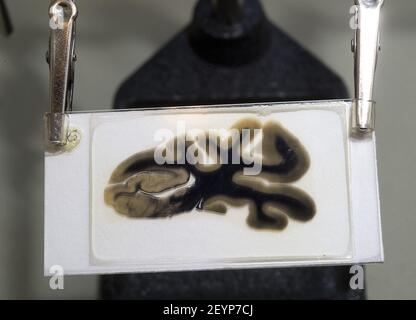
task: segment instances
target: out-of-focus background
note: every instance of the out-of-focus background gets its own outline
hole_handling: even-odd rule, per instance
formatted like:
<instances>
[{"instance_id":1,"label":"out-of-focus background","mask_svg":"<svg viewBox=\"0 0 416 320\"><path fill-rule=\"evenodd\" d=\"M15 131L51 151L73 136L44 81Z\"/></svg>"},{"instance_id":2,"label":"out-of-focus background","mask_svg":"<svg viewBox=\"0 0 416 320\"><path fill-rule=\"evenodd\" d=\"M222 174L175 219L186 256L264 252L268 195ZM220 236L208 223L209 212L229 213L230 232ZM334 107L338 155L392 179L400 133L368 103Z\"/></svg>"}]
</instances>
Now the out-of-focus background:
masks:
<instances>
[{"instance_id":1,"label":"out-of-focus background","mask_svg":"<svg viewBox=\"0 0 416 320\"><path fill-rule=\"evenodd\" d=\"M48 0L6 0L15 30L10 38L0 38L0 298L98 298L98 282L95 276L69 276L65 278L65 291L50 291L48 279L43 277L43 190L42 115L48 108L48 69L45 59L49 32L48 25ZM414 231L416 224L416 144L414 140L416 113L416 65L414 61L416 54L416 2L409 0L385 0L382 26L382 48L376 82L378 152L381 202L386 263L378 265L372 265L367 268L366 286L369 299L385 298L389 299L416 298L416 235ZM77 2L80 13L78 21L76 84L74 110L87 110L111 108L114 93L120 83L190 21L195 0L90 0ZM350 41L354 33L349 27L351 0L261 0L269 18L344 78L352 93L353 58L350 50Z\"/></svg>"}]
</instances>

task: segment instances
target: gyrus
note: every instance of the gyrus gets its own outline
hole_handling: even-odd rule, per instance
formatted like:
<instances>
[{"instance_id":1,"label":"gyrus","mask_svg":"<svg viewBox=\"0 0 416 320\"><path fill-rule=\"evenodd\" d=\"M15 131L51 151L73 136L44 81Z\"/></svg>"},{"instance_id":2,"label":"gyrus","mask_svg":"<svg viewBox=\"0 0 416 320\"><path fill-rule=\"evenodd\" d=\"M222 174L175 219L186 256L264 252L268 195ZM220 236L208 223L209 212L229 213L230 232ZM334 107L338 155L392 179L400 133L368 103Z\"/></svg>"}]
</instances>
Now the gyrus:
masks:
<instances>
[{"instance_id":1,"label":"gyrus","mask_svg":"<svg viewBox=\"0 0 416 320\"><path fill-rule=\"evenodd\" d=\"M316 212L315 202L307 193L291 184L301 178L310 167L309 155L299 140L278 123L270 121L263 124L252 117L238 122L230 129L237 129L240 135L238 141L240 149L230 142L226 147L216 139L208 138L204 146L214 146L216 162L191 164L183 160L188 149L196 146L197 141L188 141L185 146L185 153L176 148L174 152L174 163L158 165L155 160L155 148L135 154L119 164L113 172L104 193L105 202L121 214L133 218L164 218L191 211L196 208L201 211L226 214L228 206L237 207L248 206L248 214L246 220L249 226L258 229L269 229L282 230L288 225L289 219L305 222L313 218ZM221 160L224 155L230 160L235 154L235 150L241 150L244 129L261 129L262 134L260 155L262 170L258 175L246 175L243 169L248 166L242 161L235 163L225 163ZM171 143L175 146L176 138ZM242 158L241 152L237 155ZM208 151L204 148L201 152ZM253 140L254 136L248 138Z\"/></svg>"}]
</instances>

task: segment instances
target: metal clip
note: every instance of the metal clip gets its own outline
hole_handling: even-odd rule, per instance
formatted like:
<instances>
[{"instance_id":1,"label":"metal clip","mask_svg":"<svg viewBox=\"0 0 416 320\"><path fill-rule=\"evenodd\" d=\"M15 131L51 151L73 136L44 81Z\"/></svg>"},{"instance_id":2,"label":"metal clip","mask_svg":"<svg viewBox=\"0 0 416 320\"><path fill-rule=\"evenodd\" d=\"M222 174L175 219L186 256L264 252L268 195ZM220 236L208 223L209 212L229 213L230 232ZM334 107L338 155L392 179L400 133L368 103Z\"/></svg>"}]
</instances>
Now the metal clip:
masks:
<instances>
[{"instance_id":1,"label":"metal clip","mask_svg":"<svg viewBox=\"0 0 416 320\"><path fill-rule=\"evenodd\" d=\"M57 147L61 147L67 145L69 134L69 124L67 112L72 110L72 103L74 76L74 63L76 59L74 48L75 48L75 23L77 15L77 9L73 1L69 0L52 0L49 11L51 32L50 31L49 48L47 55L47 61L49 65L50 73L50 112L46 113L45 120L46 142L48 146Z\"/></svg>"},{"instance_id":2,"label":"metal clip","mask_svg":"<svg viewBox=\"0 0 416 320\"><path fill-rule=\"evenodd\" d=\"M352 128L358 133L365 134L373 132L375 128L375 102L373 99L373 92L377 60L380 49L379 35L380 21L380 13L384 0L354 0L357 6L358 24L352 44L352 50L354 54L355 65L354 69L355 77L355 97L352 110Z\"/></svg>"}]
</instances>

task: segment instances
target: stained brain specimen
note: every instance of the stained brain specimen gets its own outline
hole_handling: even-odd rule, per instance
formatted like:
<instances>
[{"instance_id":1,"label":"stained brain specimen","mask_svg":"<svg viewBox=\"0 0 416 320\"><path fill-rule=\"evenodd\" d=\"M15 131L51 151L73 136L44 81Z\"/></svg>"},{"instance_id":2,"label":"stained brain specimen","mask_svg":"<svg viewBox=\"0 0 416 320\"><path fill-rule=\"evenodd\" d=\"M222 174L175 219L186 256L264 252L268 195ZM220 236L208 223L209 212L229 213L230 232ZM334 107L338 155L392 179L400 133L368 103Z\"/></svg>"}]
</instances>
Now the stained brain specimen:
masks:
<instances>
[{"instance_id":1,"label":"stained brain specimen","mask_svg":"<svg viewBox=\"0 0 416 320\"><path fill-rule=\"evenodd\" d=\"M113 172L104 193L105 202L112 207L120 214L133 218L164 218L192 211L194 208L208 212L226 214L227 208L248 206L247 225L257 229L267 229L282 230L288 225L289 219L305 222L313 218L316 212L316 207L312 198L305 192L290 184L301 178L309 170L310 162L308 153L297 138L276 122L270 121L263 124L252 117L238 121L231 129L238 135L238 139L230 139L230 135L206 135L202 144L200 139L187 139L182 149L178 147L179 136L169 142L173 155L168 163L158 164L155 158L156 148L135 154L118 165ZM261 171L254 175L246 174L245 169L254 165L245 162L243 149L248 147L252 149L247 151L261 164ZM196 151L204 155L205 162L191 163L186 160L186 153ZM260 148L255 150L254 146L257 138L254 129L261 129Z\"/></svg>"}]
</instances>

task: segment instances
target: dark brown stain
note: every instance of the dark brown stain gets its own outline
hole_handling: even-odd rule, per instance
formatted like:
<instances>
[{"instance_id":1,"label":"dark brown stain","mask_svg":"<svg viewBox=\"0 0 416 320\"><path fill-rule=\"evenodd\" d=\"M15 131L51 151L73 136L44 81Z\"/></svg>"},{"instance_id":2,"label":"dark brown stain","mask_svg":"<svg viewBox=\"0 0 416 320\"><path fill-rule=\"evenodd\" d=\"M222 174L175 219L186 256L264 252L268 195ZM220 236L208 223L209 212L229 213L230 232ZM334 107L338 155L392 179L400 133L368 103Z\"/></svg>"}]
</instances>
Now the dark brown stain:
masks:
<instances>
[{"instance_id":1,"label":"dark brown stain","mask_svg":"<svg viewBox=\"0 0 416 320\"><path fill-rule=\"evenodd\" d=\"M248 204L249 210L247 221L248 225L257 229L266 229L283 230L288 224L289 218L299 221L306 222L314 217L316 208L313 200L307 193L289 184L301 178L309 170L310 162L308 153L298 139L276 122L270 121L264 124L253 118L244 118L231 128L239 130L242 142L242 129L263 129L262 149L262 172L254 176L244 175L243 169L251 166L240 161L240 164L201 164L177 164L177 160L184 156L175 148L175 164L158 165L154 159L154 149L140 152L123 161L113 172L105 192L105 202L121 214L133 218L164 218L191 211L195 208L206 211L225 214L228 206L240 207ZM221 157L219 140L211 140L206 143L216 146L217 160ZM226 153L231 160L233 150L230 143ZM185 147L185 151L194 143L189 141ZM171 143L176 143L176 137Z\"/></svg>"}]
</instances>

